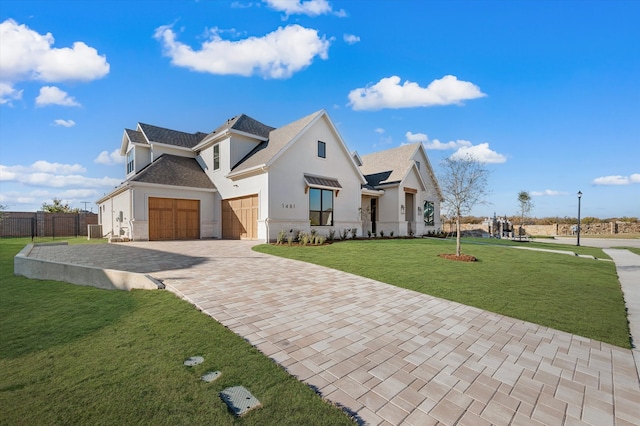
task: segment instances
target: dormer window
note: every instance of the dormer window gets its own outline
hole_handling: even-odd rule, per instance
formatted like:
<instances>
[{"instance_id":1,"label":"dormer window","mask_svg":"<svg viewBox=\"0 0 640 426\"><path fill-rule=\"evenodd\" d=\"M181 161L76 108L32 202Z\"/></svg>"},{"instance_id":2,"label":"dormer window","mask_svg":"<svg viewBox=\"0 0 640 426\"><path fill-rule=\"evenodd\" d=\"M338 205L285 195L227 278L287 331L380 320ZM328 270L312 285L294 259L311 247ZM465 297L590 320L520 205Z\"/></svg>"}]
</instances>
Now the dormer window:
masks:
<instances>
[{"instance_id":1,"label":"dormer window","mask_svg":"<svg viewBox=\"0 0 640 426\"><path fill-rule=\"evenodd\" d=\"M213 146L213 169L215 170L219 170L220 168L220 146L221 145L217 144Z\"/></svg>"},{"instance_id":2,"label":"dormer window","mask_svg":"<svg viewBox=\"0 0 640 426\"><path fill-rule=\"evenodd\" d=\"M127 174L129 174L133 172L134 170L134 151L132 148L127 154Z\"/></svg>"},{"instance_id":3,"label":"dormer window","mask_svg":"<svg viewBox=\"0 0 640 426\"><path fill-rule=\"evenodd\" d=\"M326 158L326 143L321 141L318 141L317 150L317 154L319 158Z\"/></svg>"}]
</instances>

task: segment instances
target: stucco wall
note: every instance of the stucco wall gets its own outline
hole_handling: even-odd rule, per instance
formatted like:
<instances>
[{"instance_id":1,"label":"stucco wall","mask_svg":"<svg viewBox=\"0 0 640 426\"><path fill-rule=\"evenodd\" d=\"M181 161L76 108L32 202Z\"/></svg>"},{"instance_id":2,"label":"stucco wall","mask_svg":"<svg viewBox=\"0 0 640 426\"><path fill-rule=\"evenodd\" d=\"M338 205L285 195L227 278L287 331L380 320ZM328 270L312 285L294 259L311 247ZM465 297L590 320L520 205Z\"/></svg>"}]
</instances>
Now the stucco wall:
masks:
<instances>
[{"instance_id":1,"label":"stucco wall","mask_svg":"<svg viewBox=\"0 0 640 426\"><path fill-rule=\"evenodd\" d=\"M312 229L309 223L309 195L304 178L304 173L316 176L337 179L342 187L334 197L334 225L312 227L325 236L331 228L338 232L343 229L358 228L358 235L362 234L362 225L360 217L361 187L360 175L345 147L324 118L315 123L305 134L283 153L269 169L269 196L270 200L269 213L270 224L269 237L273 241L280 230L296 225L296 229L308 231ZM317 141L326 142L326 159L317 156Z\"/></svg>"},{"instance_id":2,"label":"stucco wall","mask_svg":"<svg viewBox=\"0 0 640 426\"><path fill-rule=\"evenodd\" d=\"M125 191L99 205L100 217L100 222L102 229L103 236L119 236L131 238L131 231L129 223L132 214L129 191ZM120 220L120 212L122 212L122 220Z\"/></svg>"}]
</instances>

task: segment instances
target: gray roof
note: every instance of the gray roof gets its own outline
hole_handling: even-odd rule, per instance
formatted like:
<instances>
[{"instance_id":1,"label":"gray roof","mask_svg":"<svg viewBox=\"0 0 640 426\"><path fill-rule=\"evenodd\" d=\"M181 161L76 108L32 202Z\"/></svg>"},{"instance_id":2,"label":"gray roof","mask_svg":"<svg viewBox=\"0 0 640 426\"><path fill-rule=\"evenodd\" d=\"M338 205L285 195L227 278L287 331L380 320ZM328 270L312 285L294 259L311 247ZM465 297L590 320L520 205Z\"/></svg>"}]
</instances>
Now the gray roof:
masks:
<instances>
[{"instance_id":1,"label":"gray roof","mask_svg":"<svg viewBox=\"0 0 640 426\"><path fill-rule=\"evenodd\" d=\"M241 114L228 120L210 134L218 134L223 132L228 129L247 133L258 136L262 138L268 138L270 131L275 128L264 124L244 114Z\"/></svg>"},{"instance_id":2,"label":"gray roof","mask_svg":"<svg viewBox=\"0 0 640 426\"><path fill-rule=\"evenodd\" d=\"M421 143L416 143L404 145L391 149L361 156L363 164L360 169L369 185L373 187L385 184L400 183L414 163L412 158Z\"/></svg>"},{"instance_id":3,"label":"gray roof","mask_svg":"<svg viewBox=\"0 0 640 426\"><path fill-rule=\"evenodd\" d=\"M163 154L133 177L130 181L149 183L207 189L215 189L214 185L200 166L195 158L184 157L167 154Z\"/></svg>"},{"instance_id":4,"label":"gray roof","mask_svg":"<svg viewBox=\"0 0 640 426\"><path fill-rule=\"evenodd\" d=\"M137 123L149 142L154 142L181 147L192 148L198 144L207 134L200 132L192 133L188 133L164 128L142 123Z\"/></svg>"},{"instance_id":5,"label":"gray roof","mask_svg":"<svg viewBox=\"0 0 640 426\"><path fill-rule=\"evenodd\" d=\"M324 112L323 109L277 129L272 129L268 134L269 140L261 143L248 154L240 161L232 167L232 172L246 170L256 166L266 164L283 150L291 140L295 138L302 130L318 116Z\"/></svg>"},{"instance_id":6,"label":"gray roof","mask_svg":"<svg viewBox=\"0 0 640 426\"><path fill-rule=\"evenodd\" d=\"M129 129L125 129L125 131L128 136L129 140L133 143L143 144L147 144L147 141L142 132L134 130Z\"/></svg>"}]
</instances>

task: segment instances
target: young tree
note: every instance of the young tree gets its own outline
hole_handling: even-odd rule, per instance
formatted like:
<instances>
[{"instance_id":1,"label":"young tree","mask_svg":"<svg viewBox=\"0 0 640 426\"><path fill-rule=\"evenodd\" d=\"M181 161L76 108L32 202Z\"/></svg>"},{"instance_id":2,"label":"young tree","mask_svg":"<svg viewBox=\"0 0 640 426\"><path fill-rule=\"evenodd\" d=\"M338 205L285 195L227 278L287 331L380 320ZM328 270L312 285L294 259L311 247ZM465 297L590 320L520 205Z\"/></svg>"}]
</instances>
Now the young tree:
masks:
<instances>
[{"instance_id":1,"label":"young tree","mask_svg":"<svg viewBox=\"0 0 640 426\"><path fill-rule=\"evenodd\" d=\"M77 208L72 208L67 204L63 204L61 199L53 198L52 202L51 204L43 203L41 208L44 212L53 213L76 213L80 210Z\"/></svg>"},{"instance_id":2,"label":"young tree","mask_svg":"<svg viewBox=\"0 0 640 426\"><path fill-rule=\"evenodd\" d=\"M525 218L532 209L534 205L532 199L530 195L527 191L520 191L518 195L518 200L520 207L521 228L518 234L521 241L524 230L524 224Z\"/></svg>"},{"instance_id":3,"label":"young tree","mask_svg":"<svg viewBox=\"0 0 640 426\"><path fill-rule=\"evenodd\" d=\"M456 256L461 256L461 240L460 225L462 215L470 213L474 205L483 202L484 198L488 193L487 186L489 171L485 168L484 164L475 159L468 154L465 158L455 158L449 157L442 161L441 165L442 169L442 174L438 179L443 196L445 207L456 220Z\"/></svg>"}]
</instances>

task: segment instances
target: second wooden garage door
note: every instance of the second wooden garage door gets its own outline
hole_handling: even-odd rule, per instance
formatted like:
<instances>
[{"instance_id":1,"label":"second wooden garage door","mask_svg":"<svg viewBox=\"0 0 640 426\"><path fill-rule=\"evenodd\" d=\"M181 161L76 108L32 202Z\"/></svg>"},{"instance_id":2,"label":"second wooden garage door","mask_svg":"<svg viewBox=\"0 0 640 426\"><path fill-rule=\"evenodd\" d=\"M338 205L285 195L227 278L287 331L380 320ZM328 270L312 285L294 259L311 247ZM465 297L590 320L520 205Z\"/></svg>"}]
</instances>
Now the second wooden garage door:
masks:
<instances>
[{"instance_id":1,"label":"second wooden garage door","mask_svg":"<svg viewBox=\"0 0 640 426\"><path fill-rule=\"evenodd\" d=\"M175 240L200 239L200 207L199 200L178 199L164 198L157 198L149 197L149 240L153 241L164 240Z\"/></svg>"},{"instance_id":2,"label":"second wooden garage door","mask_svg":"<svg viewBox=\"0 0 640 426\"><path fill-rule=\"evenodd\" d=\"M222 237L225 239L257 239L258 201L258 194L250 196L232 199L222 200Z\"/></svg>"}]
</instances>

